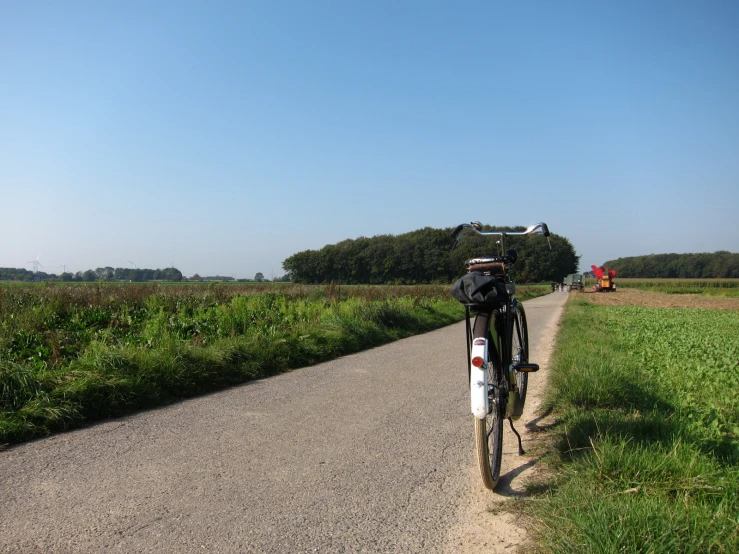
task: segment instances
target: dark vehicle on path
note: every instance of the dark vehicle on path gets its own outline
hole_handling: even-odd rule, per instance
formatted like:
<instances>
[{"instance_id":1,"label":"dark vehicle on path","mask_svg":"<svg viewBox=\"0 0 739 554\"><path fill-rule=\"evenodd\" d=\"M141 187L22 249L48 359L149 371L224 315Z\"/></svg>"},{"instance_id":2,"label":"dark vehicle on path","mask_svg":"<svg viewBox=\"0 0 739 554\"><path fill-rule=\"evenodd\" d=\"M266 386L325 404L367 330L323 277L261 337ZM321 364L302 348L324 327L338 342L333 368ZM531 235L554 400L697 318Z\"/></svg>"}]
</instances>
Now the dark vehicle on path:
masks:
<instances>
[{"instance_id":1,"label":"dark vehicle on path","mask_svg":"<svg viewBox=\"0 0 739 554\"><path fill-rule=\"evenodd\" d=\"M563 287L566 292L569 292L574 289L580 291L584 291L584 285L583 276L580 274L569 274L564 278L563 283Z\"/></svg>"}]
</instances>

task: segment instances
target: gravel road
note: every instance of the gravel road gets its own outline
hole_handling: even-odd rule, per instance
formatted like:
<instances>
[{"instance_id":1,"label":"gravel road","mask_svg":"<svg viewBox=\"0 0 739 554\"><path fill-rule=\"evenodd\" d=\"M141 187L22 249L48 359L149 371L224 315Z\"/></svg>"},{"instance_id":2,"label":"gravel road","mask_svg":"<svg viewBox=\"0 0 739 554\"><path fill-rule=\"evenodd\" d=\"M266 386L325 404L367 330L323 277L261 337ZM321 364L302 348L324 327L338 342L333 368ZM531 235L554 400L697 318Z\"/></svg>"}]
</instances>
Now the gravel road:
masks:
<instances>
[{"instance_id":1,"label":"gravel road","mask_svg":"<svg viewBox=\"0 0 739 554\"><path fill-rule=\"evenodd\" d=\"M469 517L493 517L477 511L482 494L475 466L473 434L466 381L464 327L464 322L351 356L183 402L0 451L0 552L238 552L273 553L324 552L471 552L492 540L513 544L518 538L489 539L484 529L470 527ZM550 347L566 295L557 293L526 302L534 361ZM503 493L515 492L522 468L533 463L524 457L512 462ZM520 427L534 418L535 401L523 416ZM532 375L530 382L544 381L545 371Z\"/></svg>"}]
</instances>

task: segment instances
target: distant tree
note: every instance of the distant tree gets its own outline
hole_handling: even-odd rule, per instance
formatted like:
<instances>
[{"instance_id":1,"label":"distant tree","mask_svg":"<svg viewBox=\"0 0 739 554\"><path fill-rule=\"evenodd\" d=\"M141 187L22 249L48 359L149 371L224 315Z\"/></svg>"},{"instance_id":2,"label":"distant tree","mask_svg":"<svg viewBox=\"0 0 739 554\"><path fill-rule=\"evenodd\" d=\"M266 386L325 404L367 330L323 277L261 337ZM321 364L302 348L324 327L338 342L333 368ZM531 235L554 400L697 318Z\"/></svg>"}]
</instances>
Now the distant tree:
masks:
<instances>
[{"instance_id":1,"label":"distant tree","mask_svg":"<svg viewBox=\"0 0 739 554\"><path fill-rule=\"evenodd\" d=\"M191 281L195 281L200 282L203 280L201 276L197 273L192 276L191 276L189 280Z\"/></svg>"},{"instance_id":2,"label":"distant tree","mask_svg":"<svg viewBox=\"0 0 739 554\"><path fill-rule=\"evenodd\" d=\"M616 270L619 277L631 278L735 278L739 277L739 254L726 251L720 251L713 253L657 254L622 258L606 261L603 265Z\"/></svg>"},{"instance_id":3,"label":"distant tree","mask_svg":"<svg viewBox=\"0 0 739 554\"><path fill-rule=\"evenodd\" d=\"M59 275L51 274L40 271L35 273L25 269L5 268L0 268L0 280L29 281L38 281L57 280L66 282L73 281L78 282L82 281L91 282L100 280L109 281L113 280L130 281L149 281L155 279L171 281L182 281L182 273L174 267L154 270L150 269L140 269L114 268L107 266L99 267L94 270L89 269L83 272L79 271L75 273L65 272Z\"/></svg>"},{"instance_id":4,"label":"distant tree","mask_svg":"<svg viewBox=\"0 0 739 554\"><path fill-rule=\"evenodd\" d=\"M19 269L13 268L0 268L0 280L19 281L32 281L34 274L30 271L23 268Z\"/></svg>"},{"instance_id":5,"label":"distant tree","mask_svg":"<svg viewBox=\"0 0 739 554\"><path fill-rule=\"evenodd\" d=\"M491 238L469 235L459 242L456 250L451 250L450 229L436 229L428 227L397 236L381 235L370 238L363 237L325 246L318 251L310 250L297 253L285 260L282 266L296 283L323 283L372 284L395 283L403 284L448 283L465 274L465 260L482 256L492 256L498 254L495 241ZM551 235L552 251L542 236L506 238L506 247L518 250L518 261L513 267L514 277L519 283L559 281L566 275L575 272L580 260L569 240L559 235ZM520 231L524 228L496 228L484 226L485 230Z\"/></svg>"},{"instance_id":6,"label":"distant tree","mask_svg":"<svg viewBox=\"0 0 739 554\"><path fill-rule=\"evenodd\" d=\"M181 282L183 277L181 272L177 268L171 267L161 270L161 278L167 281L174 282Z\"/></svg>"},{"instance_id":7,"label":"distant tree","mask_svg":"<svg viewBox=\"0 0 739 554\"><path fill-rule=\"evenodd\" d=\"M115 271L112 267L108 267L102 268L98 267L95 271L98 280L110 281L114 279Z\"/></svg>"},{"instance_id":8,"label":"distant tree","mask_svg":"<svg viewBox=\"0 0 739 554\"><path fill-rule=\"evenodd\" d=\"M256 282L262 282L265 280L263 275L261 272L257 272L255 275L254 280Z\"/></svg>"}]
</instances>

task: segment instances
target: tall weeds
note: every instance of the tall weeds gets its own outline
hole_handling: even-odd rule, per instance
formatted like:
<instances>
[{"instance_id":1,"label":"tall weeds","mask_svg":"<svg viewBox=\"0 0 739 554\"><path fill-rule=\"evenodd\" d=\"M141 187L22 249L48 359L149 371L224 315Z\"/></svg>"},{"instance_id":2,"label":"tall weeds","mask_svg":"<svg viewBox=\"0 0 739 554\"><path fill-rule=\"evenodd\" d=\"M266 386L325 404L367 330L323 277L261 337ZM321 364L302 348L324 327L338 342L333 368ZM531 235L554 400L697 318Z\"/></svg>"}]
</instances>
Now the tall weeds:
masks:
<instances>
[{"instance_id":1,"label":"tall weeds","mask_svg":"<svg viewBox=\"0 0 739 554\"><path fill-rule=\"evenodd\" d=\"M212 284L203 286L112 285L0 287L0 443L17 442L103 418L126 413L311 364L457 321L462 317L462 308L449 297L448 287L434 286L403 287L281 286L248 286Z\"/></svg>"}]
</instances>

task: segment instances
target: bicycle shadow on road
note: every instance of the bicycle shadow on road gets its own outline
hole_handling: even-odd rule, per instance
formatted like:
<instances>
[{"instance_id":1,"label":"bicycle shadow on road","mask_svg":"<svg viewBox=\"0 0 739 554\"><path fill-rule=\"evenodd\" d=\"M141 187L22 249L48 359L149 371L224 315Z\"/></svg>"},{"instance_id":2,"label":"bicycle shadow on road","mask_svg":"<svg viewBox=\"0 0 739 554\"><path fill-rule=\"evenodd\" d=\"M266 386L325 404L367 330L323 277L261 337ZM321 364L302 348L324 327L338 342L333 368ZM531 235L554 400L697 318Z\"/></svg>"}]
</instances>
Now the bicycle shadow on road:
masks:
<instances>
[{"instance_id":1,"label":"bicycle shadow on road","mask_svg":"<svg viewBox=\"0 0 739 554\"><path fill-rule=\"evenodd\" d=\"M553 412L553 408L549 407L542 413L537 417L529 422L525 423L525 428L530 432L536 433L544 431L556 425L556 422L547 423L543 425L539 425L539 423L546 418Z\"/></svg>"},{"instance_id":2,"label":"bicycle shadow on road","mask_svg":"<svg viewBox=\"0 0 739 554\"><path fill-rule=\"evenodd\" d=\"M513 488L513 482L519 475L535 466L543 457L543 454L536 457L500 476L499 481L494 491L500 496L507 497L522 497L529 496L528 490L522 489Z\"/></svg>"}]
</instances>

